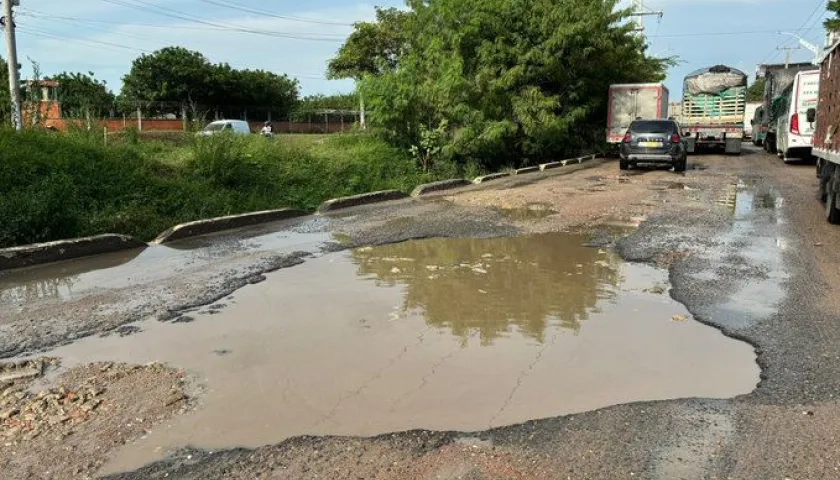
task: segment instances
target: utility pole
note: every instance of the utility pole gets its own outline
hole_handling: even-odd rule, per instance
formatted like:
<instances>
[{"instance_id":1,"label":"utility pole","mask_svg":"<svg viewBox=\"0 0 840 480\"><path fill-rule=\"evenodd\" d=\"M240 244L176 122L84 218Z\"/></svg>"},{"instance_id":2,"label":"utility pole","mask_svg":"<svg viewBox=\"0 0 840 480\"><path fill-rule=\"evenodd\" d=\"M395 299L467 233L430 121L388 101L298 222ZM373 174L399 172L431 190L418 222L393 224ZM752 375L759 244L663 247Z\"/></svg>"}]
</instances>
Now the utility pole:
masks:
<instances>
[{"instance_id":1,"label":"utility pole","mask_svg":"<svg viewBox=\"0 0 840 480\"><path fill-rule=\"evenodd\" d=\"M3 3L3 24L5 28L8 55L7 62L10 92L11 94L12 119L14 127L17 131L22 130L21 101L20 80L18 67L17 50L13 12L13 6L19 5L19 0L1 0Z\"/></svg>"},{"instance_id":2,"label":"utility pole","mask_svg":"<svg viewBox=\"0 0 840 480\"><path fill-rule=\"evenodd\" d=\"M644 33L645 29L643 20L645 16L655 16L661 19L663 15L663 11L654 11L647 9L644 5L644 0L631 0L631 12L630 16L633 18L632 22L636 27L634 30L639 33L642 39L646 39Z\"/></svg>"},{"instance_id":3,"label":"utility pole","mask_svg":"<svg viewBox=\"0 0 840 480\"><path fill-rule=\"evenodd\" d=\"M789 68L790 63L792 63L792 52L795 50L799 50L803 47L799 46L794 47L788 46L783 47L777 47L777 50L782 51L786 51L785 69Z\"/></svg>"}]
</instances>

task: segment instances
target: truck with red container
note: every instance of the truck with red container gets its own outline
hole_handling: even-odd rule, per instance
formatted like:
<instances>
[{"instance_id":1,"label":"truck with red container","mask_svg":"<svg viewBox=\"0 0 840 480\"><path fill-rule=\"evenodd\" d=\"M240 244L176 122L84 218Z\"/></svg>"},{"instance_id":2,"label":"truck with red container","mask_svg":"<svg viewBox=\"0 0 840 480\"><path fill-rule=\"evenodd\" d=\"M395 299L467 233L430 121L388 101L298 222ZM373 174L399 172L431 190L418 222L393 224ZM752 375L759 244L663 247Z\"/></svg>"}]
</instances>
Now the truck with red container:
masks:
<instances>
[{"instance_id":1,"label":"truck with red container","mask_svg":"<svg viewBox=\"0 0 840 480\"><path fill-rule=\"evenodd\" d=\"M644 119L648 120L668 118L669 100L669 92L666 86L660 83L647 83L643 84L616 84L610 86L608 100L608 124L606 138L608 144L616 145L621 144L630 125L635 119Z\"/></svg>"},{"instance_id":2,"label":"truck with red container","mask_svg":"<svg viewBox=\"0 0 840 480\"><path fill-rule=\"evenodd\" d=\"M840 224L840 167L840 111L840 40L833 42L819 59L820 68L819 91L817 106L807 109L805 116L805 122L814 124L812 154L816 159L820 198L825 202L826 219L833 224Z\"/></svg>"}]
</instances>

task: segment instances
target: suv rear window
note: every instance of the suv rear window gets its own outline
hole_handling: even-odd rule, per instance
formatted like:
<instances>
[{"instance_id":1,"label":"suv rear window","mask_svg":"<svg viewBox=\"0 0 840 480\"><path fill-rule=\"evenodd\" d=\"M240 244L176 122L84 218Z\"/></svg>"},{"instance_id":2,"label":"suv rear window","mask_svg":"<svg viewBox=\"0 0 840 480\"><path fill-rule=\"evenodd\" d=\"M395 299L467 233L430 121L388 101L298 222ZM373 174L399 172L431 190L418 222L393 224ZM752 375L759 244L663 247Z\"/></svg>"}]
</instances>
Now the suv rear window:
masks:
<instances>
[{"instance_id":1,"label":"suv rear window","mask_svg":"<svg viewBox=\"0 0 840 480\"><path fill-rule=\"evenodd\" d=\"M631 124L630 130L635 133L672 133L677 131L674 123L669 121L636 121Z\"/></svg>"}]
</instances>

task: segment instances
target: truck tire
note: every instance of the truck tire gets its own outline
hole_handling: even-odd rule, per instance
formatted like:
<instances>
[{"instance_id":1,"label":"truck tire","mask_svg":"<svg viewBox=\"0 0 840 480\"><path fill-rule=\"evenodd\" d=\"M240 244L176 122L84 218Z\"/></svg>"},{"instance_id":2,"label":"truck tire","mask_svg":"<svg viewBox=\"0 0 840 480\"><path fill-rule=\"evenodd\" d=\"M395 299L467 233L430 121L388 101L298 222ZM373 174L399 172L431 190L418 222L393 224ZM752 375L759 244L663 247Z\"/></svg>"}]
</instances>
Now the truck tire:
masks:
<instances>
[{"instance_id":1,"label":"truck tire","mask_svg":"<svg viewBox=\"0 0 840 480\"><path fill-rule=\"evenodd\" d=\"M734 139L730 138L725 141L725 153L728 155L740 155L741 151L742 143L740 139Z\"/></svg>"},{"instance_id":2,"label":"truck tire","mask_svg":"<svg viewBox=\"0 0 840 480\"><path fill-rule=\"evenodd\" d=\"M837 198L838 191L837 187L840 182L840 170L832 166L830 176L826 184L826 201L825 199L826 217L827 221L831 224L840 224L840 209L838 209Z\"/></svg>"}]
</instances>

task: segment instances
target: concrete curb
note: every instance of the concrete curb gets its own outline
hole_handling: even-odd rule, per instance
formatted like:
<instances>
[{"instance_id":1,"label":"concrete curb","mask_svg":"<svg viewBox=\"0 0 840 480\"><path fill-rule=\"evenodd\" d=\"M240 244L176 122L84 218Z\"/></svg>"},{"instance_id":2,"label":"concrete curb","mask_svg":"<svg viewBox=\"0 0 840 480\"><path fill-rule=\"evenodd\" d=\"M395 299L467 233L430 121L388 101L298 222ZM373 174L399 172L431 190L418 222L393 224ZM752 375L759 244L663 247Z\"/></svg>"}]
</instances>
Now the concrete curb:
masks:
<instances>
[{"instance_id":1,"label":"concrete curb","mask_svg":"<svg viewBox=\"0 0 840 480\"><path fill-rule=\"evenodd\" d=\"M10 269L53 262L130 249L147 247L146 243L125 235L106 234L96 236L64 240L0 249L0 270Z\"/></svg>"},{"instance_id":2,"label":"concrete curb","mask_svg":"<svg viewBox=\"0 0 840 480\"><path fill-rule=\"evenodd\" d=\"M386 190L345 197L336 198L326 201L318 208L318 212L327 212L347 208L387 201L403 199L409 196L399 190Z\"/></svg>"},{"instance_id":3,"label":"concrete curb","mask_svg":"<svg viewBox=\"0 0 840 480\"><path fill-rule=\"evenodd\" d=\"M451 179L449 180L445 180L419 185L412 191L411 196L416 197L431 193L458 188L473 184L469 180L463 179Z\"/></svg>"},{"instance_id":4,"label":"concrete curb","mask_svg":"<svg viewBox=\"0 0 840 480\"><path fill-rule=\"evenodd\" d=\"M306 212L294 209L280 209L247 213L238 215L220 217L189 222L177 225L160 234L152 243L162 244L181 239L238 228L264 223L292 218L306 215Z\"/></svg>"},{"instance_id":5,"label":"concrete curb","mask_svg":"<svg viewBox=\"0 0 840 480\"><path fill-rule=\"evenodd\" d=\"M563 167L563 163L558 161L559 162L551 162L543 164L542 163L539 167L541 171Z\"/></svg>"},{"instance_id":6,"label":"concrete curb","mask_svg":"<svg viewBox=\"0 0 840 480\"><path fill-rule=\"evenodd\" d=\"M478 177L472 181L475 184L480 184L485 182L507 177L511 175L509 172L502 172L498 173L490 174Z\"/></svg>"},{"instance_id":7,"label":"concrete curb","mask_svg":"<svg viewBox=\"0 0 840 480\"><path fill-rule=\"evenodd\" d=\"M533 166L529 167L526 167L518 169L513 173L516 175L518 175L530 173L537 172L542 170L540 166Z\"/></svg>"}]
</instances>

